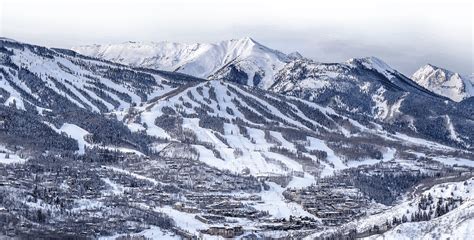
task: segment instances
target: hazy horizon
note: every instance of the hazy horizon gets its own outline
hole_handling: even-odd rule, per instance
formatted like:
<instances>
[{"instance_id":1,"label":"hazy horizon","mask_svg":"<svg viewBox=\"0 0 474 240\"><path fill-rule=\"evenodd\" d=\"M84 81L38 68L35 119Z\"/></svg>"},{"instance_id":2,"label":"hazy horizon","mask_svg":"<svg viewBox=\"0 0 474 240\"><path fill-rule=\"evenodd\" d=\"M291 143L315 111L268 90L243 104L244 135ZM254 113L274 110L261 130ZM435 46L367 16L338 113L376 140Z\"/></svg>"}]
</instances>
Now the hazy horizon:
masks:
<instances>
[{"instance_id":1,"label":"hazy horizon","mask_svg":"<svg viewBox=\"0 0 474 240\"><path fill-rule=\"evenodd\" d=\"M149 2L145 1L65 1L1 0L0 5L0 35L20 41L51 47L69 48L78 45L120 43L128 41L156 42L163 41L195 43L193 42L214 42L245 37L251 37L263 45L287 53L298 51L304 56L322 62L340 62L355 57L375 56L409 76L420 67L428 63L466 75L473 73L473 2L460 0L450 1L393 1L361 1L356 3L349 1L338 1L319 3L309 3L302 1L273 1L269 3L246 0L237 2L206 0L201 1L171 0Z\"/></svg>"}]
</instances>

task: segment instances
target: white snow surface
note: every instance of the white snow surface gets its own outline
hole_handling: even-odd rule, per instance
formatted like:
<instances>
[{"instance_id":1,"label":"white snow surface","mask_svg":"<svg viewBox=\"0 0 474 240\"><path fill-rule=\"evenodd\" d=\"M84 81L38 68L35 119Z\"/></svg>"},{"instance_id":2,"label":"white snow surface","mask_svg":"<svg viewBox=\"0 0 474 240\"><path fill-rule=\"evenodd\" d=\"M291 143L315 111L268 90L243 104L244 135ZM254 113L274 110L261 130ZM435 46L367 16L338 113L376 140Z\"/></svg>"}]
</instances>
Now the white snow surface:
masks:
<instances>
[{"instance_id":1,"label":"white snow surface","mask_svg":"<svg viewBox=\"0 0 474 240\"><path fill-rule=\"evenodd\" d=\"M133 177L141 180L145 180L150 182L151 183L155 185L158 184L158 180L157 182L155 179L138 174L116 167L110 166L102 166L102 168L109 169L114 171L120 173L132 176Z\"/></svg>"},{"instance_id":2,"label":"white snow surface","mask_svg":"<svg viewBox=\"0 0 474 240\"><path fill-rule=\"evenodd\" d=\"M314 218L315 216L304 210L302 206L294 202L287 202L282 194L285 189L278 185L272 182L269 182L270 189L268 191L264 191L259 194L261 197L263 203L258 203L253 206L258 210L263 211L268 211L271 216L277 218L284 218L288 219L291 215L296 216L306 216ZM300 188L308 186L313 182L311 179L307 180L300 178L298 178L293 180L287 188L294 186Z\"/></svg>"},{"instance_id":3,"label":"white snow surface","mask_svg":"<svg viewBox=\"0 0 474 240\"><path fill-rule=\"evenodd\" d=\"M20 164L26 162L27 159L23 158L9 150L2 145L0 145L0 164Z\"/></svg>"},{"instance_id":4,"label":"white snow surface","mask_svg":"<svg viewBox=\"0 0 474 240\"><path fill-rule=\"evenodd\" d=\"M164 213L173 218L177 226L181 228L194 234L199 234L199 230L203 229L207 229L208 225L196 219L195 217L197 214L188 213L179 211L169 206L162 206L164 207L159 207L155 208L155 211Z\"/></svg>"},{"instance_id":5,"label":"white snow surface","mask_svg":"<svg viewBox=\"0 0 474 240\"><path fill-rule=\"evenodd\" d=\"M77 140L79 148L78 153L80 154L84 154L85 152L85 147L90 145L89 143L85 141L84 137L89 134L89 132L78 126L74 124L64 123L58 130L59 132L63 132L67 134L70 137L76 140Z\"/></svg>"},{"instance_id":6,"label":"white snow surface","mask_svg":"<svg viewBox=\"0 0 474 240\"><path fill-rule=\"evenodd\" d=\"M109 186L109 190L108 188L107 192L112 194L115 195L122 195L124 193L125 189L122 185L116 183L108 178L102 178L102 182L103 181Z\"/></svg>"},{"instance_id":7,"label":"white snow surface","mask_svg":"<svg viewBox=\"0 0 474 240\"><path fill-rule=\"evenodd\" d=\"M154 226L150 227L150 228L137 233L127 234L118 234L111 236L105 236L99 237L99 240L114 240L122 236L143 236L147 239L166 240L177 240L182 239L178 236L177 236L173 233L165 231L162 229L158 227Z\"/></svg>"}]
</instances>

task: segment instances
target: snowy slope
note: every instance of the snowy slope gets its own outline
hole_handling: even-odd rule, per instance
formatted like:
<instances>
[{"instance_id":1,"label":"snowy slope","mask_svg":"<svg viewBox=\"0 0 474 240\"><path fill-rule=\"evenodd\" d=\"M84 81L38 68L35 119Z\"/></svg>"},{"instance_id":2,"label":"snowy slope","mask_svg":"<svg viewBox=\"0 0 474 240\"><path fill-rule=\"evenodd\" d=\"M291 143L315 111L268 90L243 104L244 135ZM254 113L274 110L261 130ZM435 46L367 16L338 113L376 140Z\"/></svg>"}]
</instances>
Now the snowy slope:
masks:
<instances>
[{"instance_id":1,"label":"snowy slope","mask_svg":"<svg viewBox=\"0 0 474 240\"><path fill-rule=\"evenodd\" d=\"M467 77L442 68L440 68L430 64L427 64L419 69L412 75L412 79L425 88L438 94L449 98L454 101L458 102L464 99L469 97L474 96L474 88L471 80Z\"/></svg>"},{"instance_id":2,"label":"snowy slope","mask_svg":"<svg viewBox=\"0 0 474 240\"><path fill-rule=\"evenodd\" d=\"M224 78L234 69L238 69L247 75L243 83L250 85L256 85L266 88L272 83L273 76L278 69L284 64L292 59L302 57L298 54L294 53L288 56L278 51L266 47L250 38L246 38L223 41L216 43L192 43L152 42L148 43L130 42L120 44L98 45L81 46L72 48L76 52L89 56L95 57L133 66L172 71L176 71L198 77L205 78L212 76L213 79Z\"/></svg>"},{"instance_id":3,"label":"snowy slope","mask_svg":"<svg viewBox=\"0 0 474 240\"><path fill-rule=\"evenodd\" d=\"M52 49L6 40L2 40L0 44L3 49L0 53L0 91L5 95L4 105L10 105L15 104L18 109L25 109L25 104L37 106L37 110L50 110L54 108L64 108L59 105L71 105L96 112L106 112L116 109L123 109L172 90L175 86L169 86L169 76L161 72L138 72L126 67L78 56L69 50Z\"/></svg>"},{"instance_id":4,"label":"snowy slope","mask_svg":"<svg viewBox=\"0 0 474 240\"><path fill-rule=\"evenodd\" d=\"M434 220L426 222L409 222L402 224L391 230L385 233L367 238L366 239L408 239L452 239L456 240L469 239L474 236L474 232L472 228L474 224L474 202L470 201L465 203L456 209Z\"/></svg>"},{"instance_id":5,"label":"snowy slope","mask_svg":"<svg viewBox=\"0 0 474 240\"><path fill-rule=\"evenodd\" d=\"M0 42L4 48L0 53L3 62L0 66L0 91L4 92L3 104L21 109L34 108L41 114L57 110L80 108L96 112L113 113L133 132L143 132L152 137L170 140L180 140L183 136L156 124L157 118L168 115L164 109L173 109L184 130L193 132L201 143L212 144L214 150L197 143L195 147L207 164L223 169L239 172L248 167L255 175L263 172L284 173L303 170L303 166L289 157L270 151L270 147L282 147L296 154L297 145L309 144L307 150L323 150L329 154L330 164L322 162L319 170L329 174L334 170L348 167L324 143L326 133L347 137L361 130L375 136L388 132L371 130L376 122L365 119L363 125L351 118L353 113L359 111L363 114L373 113L376 119L394 119L398 116L406 117L401 109L406 106L409 91L420 94L412 97L419 99L422 94L431 96L409 80L400 77L399 73L381 60L374 57L350 60L344 63L318 63L305 59L292 60L277 75L272 91L300 97L307 101L223 81L195 79L181 74L143 69L138 69L77 55L71 51L51 49L4 40ZM281 53L271 51L248 38L220 43L220 49L226 49L229 58L237 58L253 67L249 59L271 52L267 57L275 56L284 57ZM455 143L468 144L470 139L465 132L471 122L444 113L440 124L448 134L439 133ZM215 134L211 126L203 126L202 121L211 116L224 121L222 133ZM289 142L285 132L295 128L302 132L311 132L304 138ZM416 133L421 133L416 116L410 118ZM74 124L92 133L86 126L70 121L55 125L58 129L65 123ZM76 138L80 144L80 152L84 151L83 135ZM348 109L349 116L335 110ZM300 58L299 53L291 54L291 59ZM306 157L316 161L315 157L305 153ZM319 99L329 97L329 103ZM234 154L236 149L243 154ZM410 125L402 130L410 130Z\"/></svg>"},{"instance_id":6,"label":"snowy slope","mask_svg":"<svg viewBox=\"0 0 474 240\"><path fill-rule=\"evenodd\" d=\"M74 148L68 140L62 141L53 135L57 133L74 139L79 148L78 154L84 154L87 148L98 147L114 151L140 153L136 143L141 142L142 136L132 140L133 126L129 129L117 120L101 114L116 111L122 111L132 106L143 104L150 99L156 99L170 93L181 85L203 80L181 74L161 71L147 70L137 70L126 66L80 56L69 50L47 48L28 44L2 38L0 42L0 101L2 113L1 119L2 125L10 125L6 134L6 142L16 142L17 138L30 140L32 133L29 133L32 124L39 124L34 131L39 133L41 128L46 131L40 140L33 137L32 141L42 142L50 137L62 148ZM115 137L102 138L101 135L112 130L116 132ZM21 117L19 122L12 117L26 114L31 118ZM28 141L22 140L21 145L29 147ZM53 146L52 142L45 142L41 146ZM87 135L89 140L83 139Z\"/></svg>"},{"instance_id":7,"label":"snowy slope","mask_svg":"<svg viewBox=\"0 0 474 240\"><path fill-rule=\"evenodd\" d=\"M447 182L435 185L417 195L412 199L406 199L401 203L383 210L383 211L326 231L320 232L306 238L309 239L340 230L354 229L361 235L357 238L366 239L467 239L471 236L473 232L470 226L474 223L474 179L472 178L463 181ZM440 216L437 216L438 205L449 210ZM414 219L415 215L420 215L423 214L430 219ZM392 222L395 218L401 221L404 217L406 222L401 222L392 225ZM378 226L382 233L378 234L372 230L374 226ZM390 224L387 230L387 223Z\"/></svg>"},{"instance_id":8,"label":"snowy slope","mask_svg":"<svg viewBox=\"0 0 474 240\"><path fill-rule=\"evenodd\" d=\"M376 159L370 156L364 156L356 162L352 157L346 157L326 141L339 142L343 138L345 142L357 137L357 143L370 142L372 137L390 135L390 140L411 146L416 145L422 149L439 149L443 151L446 147L414 139L402 134L392 135L382 129L376 130L376 125L365 126L342 115L330 108L296 98L279 95L269 92L223 81L211 80L182 88L174 94L159 101L153 101L135 109L135 114L131 117L128 110L113 112L132 129L144 129L147 134L160 138L168 139L174 142L187 142L198 153L195 158L182 149L163 146L157 148L161 155L171 158L182 158L191 157L213 167L237 173L243 172L247 169L254 176L278 174L290 175L294 172L305 172L305 179L311 181L314 176L328 176L339 170L364 164L374 164L379 162L392 160L396 150L392 149L389 142L381 142L374 147L381 150L382 158ZM311 154L311 151L324 151L327 155L326 159ZM173 127L168 125L173 122ZM301 154L298 158L297 153Z\"/></svg>"},{"instance_id":9,"label":"snowy slope","mask_svg":"<svg viewBox=\"0 0 474 240\"><path fill-rule=\"evenodd\" d=\"M156 123L158 118L166 116L162 112L172 115L167 109L173 109L175 117L182 120L181 128L186 131L194 133L197 141L193 146L199 153L199 159L209 165L220 169L240 172L249 167L251 174L266 174L270 173L287 174L293 171L304 171L301 163L283 155L270 151L271 147L282 146L292 151L296 151L294 143L286 141L279 132L269 131L265 124L271 122L281 127L291 126L306 131L341 131L336 129L331 129L319 123L317 119L310 119L306 116L292 103L284 104L293 108L292 112L283 112L277 104L282 100L269 95L259 96L237 85L215 80L211 80L188 88L162 101L151 103L138 109L141 121L139 124L148 126L147 132L156 136L177 139L183 137L174 133L174 129L164 129ZM203 126L202 119L203 109L207 116L223 122L221 131L208 125ZM330 108L313 107L323 114L321 121L330 121L328 114L335 114ZM303 117L307 119L308 124L303 124L297 120ZM268 141L267 133L276 139L274 143ZM166 151L161 151L169 157L176 153ZM319 159L308 155L316 164ZM117 112L119 118L123 117L125 113ZM302 107L314 108L306 103ZM236 155L235 149L242 152ZM212 146L215 150L209 149L208 145ZM253 119L254 114L258 119ZM237 121L243 121L240 125ZM203 104L207 106L202 109Z\"/></svg>"},{"instance_id":10,"label":"snowy slope","mask_svg":"<svg viewBox=\"0 0 474 240\"><path fill-rule=\"evenodd\" d=\"M471 225L474 224L474 197L473 178L464 182L456 183L448 183L435 186L430 190L424 193L425 197L429 194L435 199L441 198L446 199L451 197L456 198L462 198L464 202L459 206L446 214L428 221L414 222L410 222L404 223L382 234L369 237L368 239L453 239L468 239L474 236L474 232ZM411 208L407 207L402 210L403 212Z\"/></svg>"}]
</instances>

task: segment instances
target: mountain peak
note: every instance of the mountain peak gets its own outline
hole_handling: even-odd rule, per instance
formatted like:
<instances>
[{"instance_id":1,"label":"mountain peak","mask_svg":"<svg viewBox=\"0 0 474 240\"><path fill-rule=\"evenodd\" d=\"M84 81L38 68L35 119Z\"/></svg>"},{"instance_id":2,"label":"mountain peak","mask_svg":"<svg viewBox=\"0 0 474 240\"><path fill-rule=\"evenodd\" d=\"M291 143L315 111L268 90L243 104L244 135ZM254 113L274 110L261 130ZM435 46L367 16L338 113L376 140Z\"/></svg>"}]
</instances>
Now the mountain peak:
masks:
<instances>
[{"instance_id":1,"label":"mountain peak","mask_svg":"<svg viewBox=\"0 0 474 240\"><path fill-rule=\"evenodd\" d=\"M292 52L287 55L288 57L289 58L293 60L296 60L304 58L298 51L294 51L296 52Z\"/></svg>"},{"instance_id":2,"label":"mountain peak","mask_svg":"<svg viewBox=\"0 0 474 240\"><path fill-rule=\"evenodd\" d=\"M446 81L450 77L456 73L450 71L443 68L441 68L429 63L427 63L427 64L419 68L412 76L412 77L415 81L419 81L422 79L426 80L426 79L432 75L438 75L438 80L442 80ZM440 78L440 75L443 75L443 79Z\"/></svg>"},{"instance_id":3,"label":"mountain peak","mask_svg":"<svg viewBox=\"0 0 474 240\"><path fill-rule=\"evenodd\" d=\"M443 68L428 63L420 68L412 75L412 79L418 84L429 90L438 94L449 98L453 100L458 102L466 98L474 95L474 89L471 81L467 77L463 77L459 74Z\"/></svg>"},{"instance_id":4,"label":"mountain peak","mask_svg":"<svg viewBox=\"0 0 474 240\"><path fill-rule=\"evenodd\" d=\"M363 61L371 64L372 66L388 70L393 70L388 64L381 59L373 56L368 57L362 58Z\"/></svg>"},{"instance_id":5,"label":"mountain peak","mask_svg":"<svg viewBox=\"0 0 474 240\"><path fill-rule=\"evenodd\" d=\"M430 67L434 69L437 69L440 68L430 63L428 63L423 67Z\"/></svg>"},{"instance_id":6,"label":"mountain peak","mask_svg":"<svg viewBox=\"0 0 474 240\"><path fill-rule=\"evenodd\" d=\"M393 69L389 65L379 58L372 56L368 57L358 58L352 58L345 62L352 66L360 64L366 68L374 70L382 74L387 78L390 79L393 77L392 73L397 72Z\"/></svg>"},{"instance_id":7,"label":"mountain peak","mask_svg":"<svg viewBox=\"0 0 474 240\"><path fill-rule=\"evenodd\" d=\"M247 36L248 37L244 37L235 39L228 40L231 42L236 42L244 44L258 45L262 45L260 44L252 38ZM226 42L225 40L224 42Z\"/></svg>"},{"instance_id":8,"label":"mountain peak","mask_svg":"<svg viewBox=\"0 0 474 240\"><path fill-rule=\"evenodd\" d=\"M421 70L428 71L434 71L438 70L448 73L452 73L452 72L446 69L442 68L430 63L428 63L426 64L419 69L418 68L417 72Z\"/></svg>"},{"instance_id":9,"label":"mountain peak","mask_svg":"<svg viewBox=\"0 0 474 240\"><path fill-rule=\"evenodd\" d=\"M248 36L244 37L238 40L242 41L253 42L257 42L251 37Z\"/></svg>"},{"instance_id":10,"label":"mountain peak","mask_svg":"<svg viewBox=\"0 0 474 240\"><path fill-rule=\"evenodd\" d=\"M367 56L369 57L353 58L350 59L346 62L349 63L355 63L355 62L368 64L373 65L377 65L383 67L383 68L392 69L390 66L381 59L377 57L373 56Z\"/></svg>"}]
</instances>

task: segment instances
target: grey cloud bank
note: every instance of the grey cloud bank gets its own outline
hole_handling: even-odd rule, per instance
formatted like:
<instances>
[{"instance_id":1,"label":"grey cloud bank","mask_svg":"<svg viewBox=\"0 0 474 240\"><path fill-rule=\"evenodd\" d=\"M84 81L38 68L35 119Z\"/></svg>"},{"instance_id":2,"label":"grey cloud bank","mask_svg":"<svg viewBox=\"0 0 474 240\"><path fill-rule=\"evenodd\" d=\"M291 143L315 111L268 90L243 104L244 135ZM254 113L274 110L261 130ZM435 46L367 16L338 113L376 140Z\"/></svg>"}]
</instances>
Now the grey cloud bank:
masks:
<instances>
[{"instance_id":1,"label":"grey cloud bank","mask_svg":"<svg viewBox=\"0 0 474 240\"><path fill-rule=\"evenodd\" d=\"M317 2L309 1L238 1L158 1L46 1L2 0L1 5L0 35L22 41L49 46L68 48L72 46L95 43L118 43L130 40L137 41L214 42L229 39L250 36L265 45L286 52L298 51L307 57L324 62L341 62L353 57L377 56L409 76L423 64L430 63L467 75L473 72L473 39L472 22L473 14L471 1L404 1L364 1L357 3L350 1Z\"/></svg>"}]
</instances>

